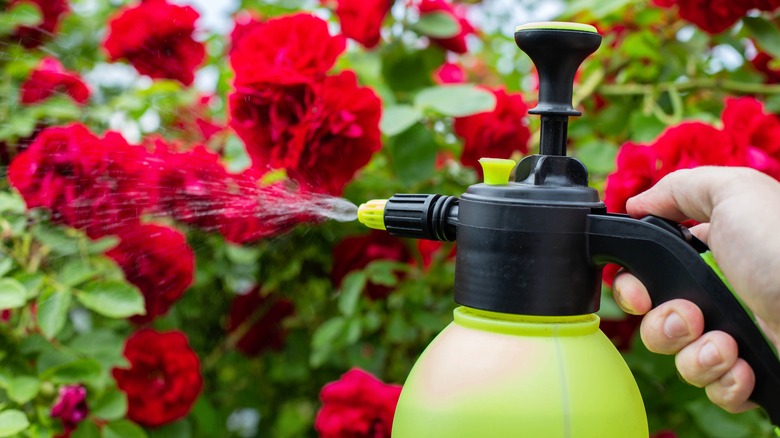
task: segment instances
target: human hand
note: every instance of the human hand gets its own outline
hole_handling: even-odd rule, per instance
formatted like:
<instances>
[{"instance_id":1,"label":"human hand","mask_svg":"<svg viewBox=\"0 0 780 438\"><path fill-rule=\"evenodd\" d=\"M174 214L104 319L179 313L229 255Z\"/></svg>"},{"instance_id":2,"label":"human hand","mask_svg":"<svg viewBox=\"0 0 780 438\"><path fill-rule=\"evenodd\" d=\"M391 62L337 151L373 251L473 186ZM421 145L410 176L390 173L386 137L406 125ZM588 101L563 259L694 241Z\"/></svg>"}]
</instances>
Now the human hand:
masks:
<instances>
[{"instance_id":1,"label":"human hand","mask_svg":"<svg viewBox=\"0 0 780 438\"><path fill-rule=\"evenodd\" d=\"M678 171L665 177L649 190L627 201L627 212L635 218L652 214L680 222L690 219L701 222L690 231L709 245L714 257L731 286L756 317L759 324L772 343L778 347L780 338L780 183L760 172L745 168L704 167ZM703 333L704 319L697 305L685 300L672 300L653 309L647 290L637 278L626 272L621 272L614 278L614 293L617 304L627 313L644 315L640 329L642 340L650 351L665 354L676 354L675 362L680 375L692 385L703 387L711 400L729 412L740 412L756 406L748 400L755 383L753 371L743 359L738 358L737 344L731 336L721 331Z\"/></svg>"}]
</instances>

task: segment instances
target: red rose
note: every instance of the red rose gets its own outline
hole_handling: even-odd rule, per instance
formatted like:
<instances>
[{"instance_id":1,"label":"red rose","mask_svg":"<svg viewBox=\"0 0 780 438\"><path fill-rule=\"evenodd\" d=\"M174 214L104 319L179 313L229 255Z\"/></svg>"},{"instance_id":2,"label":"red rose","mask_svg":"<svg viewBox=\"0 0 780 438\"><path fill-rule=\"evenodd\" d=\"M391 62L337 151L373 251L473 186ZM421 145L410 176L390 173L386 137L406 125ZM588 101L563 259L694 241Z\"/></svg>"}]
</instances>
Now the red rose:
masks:
<instances>
[{"instance_id":1,"label":"red rose","mask_svg":"<svg viewBox=\"0 0 780 438\"><path fill-rule=\"evenodd\" d=\"M379 42L381 38L380 31L384 20L390 10L394 0L334 0L337 4L336 13L339 19L343 35L356 41L369 49L374 48ZM321 0L322 3L333 3L333 0Z\"/></svg>"},{"instance_id":2,"label":"red rose","mask_svg":"<svg viewBox=\"0 0 780 438\"><path fill-rule=\"evenodd\" d=\"M664 176L676 170L708 165L738 166L747 164L745 156L731 139L728 134L713 127L699 122L686 122L677 126L667 129L649 147L628 143L623 146L617 155L617 169L607 179L607 185L605 193L605 202L609 211L616 212L625 212L625 203L627 199L648 189Z\"/></svg>"},{"instance_id":3,"label":"red rose","mask_svg":"<svg viewBox=\"0 0 780 438\"><path fill-rule=\"evenodd\" d=\"M58 396L50 412L51 417L61 419L64 430L64 436L69 436L71 431L75 429L79 423L87 417L89 410L86 401L87 390L82 386L78 385L66 385L59 388Z\"/></svg>"},{"instance_id":4,"label":"red rose","mask_svg":"<svg viewBox=\"0 0 780 438\"><path fill-rule=\"evenodd\" d=\"M176 144L169 144L159 137L152 141L156 147L153 156L160 167L159 174L159 196L158 207L162 213L172 216L176 220L208 230L214 230L218 226L220 213L225 207L226 198L229 194L229 174L220 161L220 157L200 144L185 152L178 152Z\"/></svg>"},{"instance_id":5,"label":"red rose","mask_svg":"<svg viewBox=\"0 0 780 438\"><path fill-rule=\"evenodd\" d=\"M264 21L257 16L245 11L241 11L236 15L234 23L234 27L230 35L230 53L232 54L241 39L256 28L264 25Z\"/></svg>"},{"instance_id":6,"label":"red rose","mask_svg":"<svg viewBox=\"0 0 780 438\"><path fill-rule=\"evenodd\" d=\"M447 38L430 38L433 42L445 49L457 53L462 54L468 51L466 40L467 35L475 33L475 29L465 17L465 6L454 6L445 0L421 0L418 7L421 16L434 12L440 12L451 16L453 20L459 24L460 29L458 34Z\"/></svg>"},{"instance_id":7,"label":"red rose","mask_svg":"<svg viewBox=\"0 0 780 438\"><path fill-rule=\"evenodd\" d=\"M773 65L772 63L777 61L769 55L763 52L759 52L751 62L756 70L762 73L766 78L766 83L771 84L775 84L780 83L780 65Z\"/></svg>"},{"instance_id":8,"label":"red rose","mask_svg":"<svg viewBox=\"0 0 780 438\"><path fill-rule=\"evenodd\" d=\"M59 26L60 21L69 9L67 0L9 0L6 10L10 11L17 5L24 3L36 5L41 12L42 20L39 24L32 26L21 26L17 27L12 36L13 40L17 41L26 48L34 48L39 46L49 39L51 35L55 35Z\"/></svg>"},{"instance_id":9,"label":"red rose","mask_svg":"<svg viewBox=\"0 0 780 438\"><path fill-rule=\"evenodd\" d=\"M413 260L405 244L399 239L385 232L373 231L365 236L353 236L345 238L333 248L333 266L331 272L331 279L335 287L339 287L344 278L352 271L363 269L371 262L377 260L388 260L409 263ZM369 282L366 287L366 293L370 298L375 300L384 298L392 291L391 287Z\"/></svg>"},{"instance_id":10,"label":"red rose","mask_svg":"<svg viewBox=\"0 0 780 438\"><path fill-rule=\"evenodd\" d=\"M433 73L434 81L438 84L445 84L462 83L466 81L466 74L462 67L457 64L448 62L443 64Z\"/></svg>"},{"instance_id":11,"label":"red rose","mask_svg":"<svg viewBox=\"0 0 780 438\"><path fill-rule=\"evenodd\" d=\"M758 9L763 11L767 11L771 12L780 7L780 0L752 0L752 8Z\"/></svg>"},{"instance_id":12,"label":"red rose","mask_svg":"<svg viewBox=\"0 0 780 438\"><path fill-rule=\"evenodd\" d=\"M626 143L620 149L617 155L617 166L615 171L606 178L605 203L609 211L619 213L626 213L625 204L628 199L650 188L661 178L657 176L657 156L652 147L630 143Z\"/></svg>"},{"instance_id":13,"label":"red rose","mask_svg":"<svg viewBox=\"0 0 780 438\"><path fill-rule=\"evenodd\" d=\"M677 436L675 433L671 431L665 430L666 431L661 431L656 433L650 438L677 438Z\"/></svg>"},{"instance_id":14,"label":"red rose","mask_svg":"<svg viewBox=\"0 0 780 438\"><path fill-rule=\"evenodd\" d=\"M199 395L203 385L198 357L190 347L184 334L176 331L162 333L149 329L141 329L130 336L125 344L124 355L130 363L130 369L113 368L112 373L119 388L126 393L128 402L127 418L147 427L157 427L186 416Z\"/></svg>"},{"instance_id":15,"label":"red rose","mask_svg":"<svg viewBox=\"0 0 780 438\"><path fill-rule=\"evenodd\" d=\"M131 320L139 325L150 322L158 316L166 313L192 283L195 259L192 249L188 246L184 235L174 229L154 224L145 224L122 230L119 234L120 244L105 254L116 261L123 271L128 282L138 287L145 299L146 314L133 316Z\"/></svg>"},{"instance_id":16,"label":"red rose","mask_svg":"<svg viewBox=\"0 0 780 438\"><path fill-rule=\"evenodd\" d=\"M84 104L88 100L90 92L87 86L76 73L65 70L61 63L57 59L50 57L45 57L32 72L29 77L21 86L21 102L25 104L33 104L47 99L57 93L68 94L76 103Z\"/></svg>"},{"instance_id":17,"label":"red rose","mask_svg":"<svg viewBox=\"0 0 780 438\"><path fill-rule=\"evenodd\" d=\"M103 44L111 61L123 59L129 61L140 73L155 78L166 78L176 80L188 86L194 81L194 69L201 64L205 57L205 48L203 44L194 40L192 35L195 29L195 22L200 16L192 7L173 5L164 0L146 0L139 5L121 10L110 19L108 35Z\"/></svg>"},{"instance_id":18,"label":"red rose","mask_svg":"<svg viewBox=\"0 0 780 438\"><path fill-rule=\"evenodd\" d=\"M231 65L235 73L235 87L250 86L263 83L288 84L310 83L314 79L321 79L334 64L337 58L346 49L346 42L343 37L330 35L326 22L317 17L301 13L268 20L262 25L256 26L241 38L241 43L236 46L230 56Z\"/></svg>"},{"instance_id":19,"label":"red rose","mask_svg":"<svg viewBox=\"0 0 780 438\"><path fill-rule=\"evenodd\" d=\"M680 17L694 24L703 30L711 34L718 34L729 28L752 9L759 9L765 11L772 11L780 7L780 0L744 0L740 1L728 0L653 0L656 5L668 8L675 4L679 5L679 13Z\"/></svg>"},{"instance_id":20,"label":"red rose","mask_svg":"<svg viewBox=\"0 0 780 438\"><path fill-rule=\"evenodd\" d=\"M54 221L85 230L90 237L98 238L137 223L141 212L153 202L154 176L150 171L147 153L142 147L129 145L119 133L109 132L101 140L82 125L75 124L64 127L48 128L39 134L29 148L14 159L9 169L9 181L23 196L29 208L45 207L51 210Z\"/></svg>"},{"instance_id":21,"label":"red rose","mask_svg":"<svg viewBox=\"0 0 780 438\"><path fill-rule=\"evenodd\" d=\"M454 118L454 132L464 139L464 148L461 157L461 161L464 165L473 167L481 172L481 168L478 164L478 160L483 157L498 158L508 158L517 150L524 154L528 152L527 144L531 133L523 121L526 117L528 108L519 93L510 94L501 88L489 90L496 96L496 106L494 110L466 117Z\"/></svg>"},{"instance_id":22,"label":"red rose","mask_svg":"<svg viewBox=\"0 0 780 438\"><path fill-rule=\"evenodd\" d=\"M348 70L312 85L245 87L238 87L236 93L230 95L231 125L244 141L256 169L286 169L288 176L313 191L339 195L358 170L367 164L373 154L381 148L379 121L381 117L381 102L372 89L358 86L355 74Z\"/></svg>"},{"instance_id":23,"label":"red rose","mask_svg":"<svg viewBox=\"0 0 780 438\"><path fill-rule=\"evenodd\" d=\"M726 100L726 104L722 116L725 131L729 133L737 145L746 154L746 165L768 174L776 179L780 180L780 120L777 116L765 113L762 103L751 97L731 98Z\"/></svg>"},{"instance_id":24,"label":"red rose","mask_svg":"<svg viewBox=\"0 0 780 438\"><path fill-rule=\"evenodd\" d=\"M390 438L392 423L397 403L402 389L400 385L386 384L370 374L358 368L354 368L342 376L338 381L329 383L322 388L320 395L323 405L317 414L315 422L315 428L319 433L321 438L366 437L377 438Z\"/></svg>"},{"instance_id":25,"label":"red rose","mask_svg":"<svg viewBox=\"0 0 780 438\"><path fill-rule=\"evenodd\" d=\"M257 356L268 350L280 350L283 346L286 335L286 331L282 325L284 319L294 314L294 306L292 302L284 298L279 298L273 295L265 296L256 288L244 295L239 295L234 298L231 306L227 324L227 331L232 334L237 330L245 331L236 344L236 348L248 356Z\"/></svg>"}]
</instances>

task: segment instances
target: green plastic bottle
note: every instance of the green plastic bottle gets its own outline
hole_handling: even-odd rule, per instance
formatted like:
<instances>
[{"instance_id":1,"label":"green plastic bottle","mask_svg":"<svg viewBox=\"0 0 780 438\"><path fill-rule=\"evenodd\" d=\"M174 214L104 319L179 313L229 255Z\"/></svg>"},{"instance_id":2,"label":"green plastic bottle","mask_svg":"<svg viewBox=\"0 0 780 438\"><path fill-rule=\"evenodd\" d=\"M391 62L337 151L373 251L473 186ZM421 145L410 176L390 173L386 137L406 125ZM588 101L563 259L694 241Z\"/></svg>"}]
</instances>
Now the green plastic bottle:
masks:
<instances>
[{"instance_id":1,"label":"green plastic bottle","mask_svg":"<svg viewBox=\"0 0 780 438\"><path fill-rule=\"evenodd\" d=\"M615 347L599 329L599 318L595 314L563 317L526 316L497 313L459 307L454 312L454 322L442 331L427 348L413 368L404 386L397 408L392 431L393 438L470 438L479 437L502 438L648 438L648 429L644 407L640 393L629 369Z\"/></svg>"}]
</instances>

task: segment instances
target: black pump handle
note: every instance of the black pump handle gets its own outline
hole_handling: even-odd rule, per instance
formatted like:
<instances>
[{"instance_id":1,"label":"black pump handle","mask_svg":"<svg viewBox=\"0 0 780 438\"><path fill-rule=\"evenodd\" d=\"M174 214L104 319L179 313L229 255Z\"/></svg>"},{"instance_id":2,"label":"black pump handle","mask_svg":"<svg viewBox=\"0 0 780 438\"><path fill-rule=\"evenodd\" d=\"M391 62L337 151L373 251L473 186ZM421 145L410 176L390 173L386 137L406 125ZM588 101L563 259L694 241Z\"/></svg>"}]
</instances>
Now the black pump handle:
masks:
<instances>
[{"instance_id":1,"label":"black pump handle","mask_svg":"<svg viewBox=\"0 0 780 438\"><path fill-rule=\"evenodd\" d=\"M620 215L604 215L592 214L588 216L589 226L589 244L591 256L595 264L615 263L625 267L647 287L654 307L664 302L679 298L689 300L698 306L704 315L705 331L719 330L729 334L737 341L739 354L752 368L755 374L755 387L750 399L766 410L773 424L780 425L780 362L762 334L738 301L715 273L701 257L695 248L669 227Z\"/></svg>"}]
</instances>

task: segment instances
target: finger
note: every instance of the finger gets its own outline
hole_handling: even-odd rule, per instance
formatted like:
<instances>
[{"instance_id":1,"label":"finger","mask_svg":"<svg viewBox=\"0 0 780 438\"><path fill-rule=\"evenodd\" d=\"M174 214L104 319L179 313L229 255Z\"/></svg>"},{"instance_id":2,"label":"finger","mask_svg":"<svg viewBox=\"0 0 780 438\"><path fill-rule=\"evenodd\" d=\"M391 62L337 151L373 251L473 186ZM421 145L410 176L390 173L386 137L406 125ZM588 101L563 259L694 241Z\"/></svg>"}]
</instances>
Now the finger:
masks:
<instances>
[{"instance_id":1,"label":"finger","mask_svg":"<svg viewBox=\"0 0 780 438\"><path fill-rule=\"evenodd\" d=\"M710 227L710 223L702 223L689 228L689 231L697 238L706 244L708 244L708 240Z\"/></svg>"},{"instance_id":2,"label":"finger","mask_svg":"<svg viewBox=\"0 0 780 438\"><path fill-rule=\"evenodd\" d=\"M696 305L687 300L677 299L662 304L652 310L643 318L640 328L641 337L646 346L650 351L663 354L675 354L703 334L704 321L702 313Z\"/></svg>"},{"instance_id":3,"label":"finger","mask_svg":"<svg viewBox=\"0 0 780 438\"><path fill-rule=\"evenodd\" d=\"M738 358L738 350L736 341L729 335L721 331L712 331L705 334L681 350L675 357L676 366L682 378L689 383L698 387L704 387L718 380L733 367Z\"/></svg>"},{"instance_id":4,"label":"finger","mask_svg":"<svg viewBox=\"0 0 780 438\"><path fill-rule=\"evenodd\" d=\"M680 222L688 219L692 219L700 222L709 222L713 208L720 199L734 194L734 186L741 185L748 180L756 180L758 172L752 172L748 169L719 167L701 167L694 169L686 169L673 172L661 179L657 184L647 191L628 200L626 206L628 212L631 216L640 217L651 214Z\"/></svg>"},{"instance_id":5,"label":"finger","mask_svg":"<svg viewBox=\"0 0 780 438\"><path fill-rule=\"evenodd\" d=\"M720 406L729 412L734 413L743 412L757 406L748 399L755 385L755 376L752 369L744 360L740 358L729 371L726 372L721 378L705 387L706 394L714 403Z\"/></svg>"},{"instance_id":6,"label":"finger","mask_svg":"<svg viewBox=\"0 0 780 438\"><path fill-rule=\"evenodd\" d=\"M613 295L618 306L627 313L637 315L642 315L648 312L652 306L651 300L647 290L641 282L634 276L626 271L622 270L615 275L613 282Z\"/></svg>"}]
</instances>

